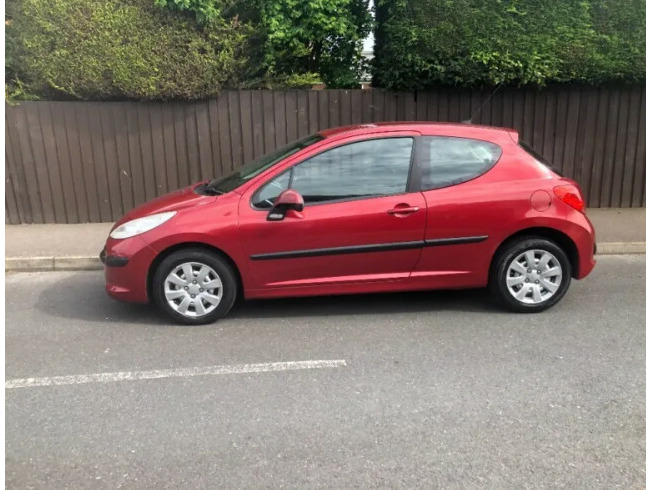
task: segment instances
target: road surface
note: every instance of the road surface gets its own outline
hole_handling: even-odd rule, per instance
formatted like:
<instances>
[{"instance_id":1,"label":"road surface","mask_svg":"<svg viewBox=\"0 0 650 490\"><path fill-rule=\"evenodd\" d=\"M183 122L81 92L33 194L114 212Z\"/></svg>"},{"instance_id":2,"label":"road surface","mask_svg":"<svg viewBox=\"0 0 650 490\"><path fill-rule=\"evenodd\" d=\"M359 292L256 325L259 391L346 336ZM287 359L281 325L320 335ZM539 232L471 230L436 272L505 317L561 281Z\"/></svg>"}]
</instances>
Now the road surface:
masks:
<instances>
[{"instance_id":1,"label":"road surface","mask_svg":"<svg viewBox=\"0 0 650 490\"><path fill-rule=\"evenodd\" d=\"M520 488L643 488L645 484L645 256L604 256L591 277L573 283L565 299L551 311L536 315L514 315L492 308L484 291L438 292L265 301L240 304L229 318L211 326L183 327L170 324L150 307L121 304L105 296L101 272L13 274L6 277L6 488Z\"/></svg>"}]
</instances>

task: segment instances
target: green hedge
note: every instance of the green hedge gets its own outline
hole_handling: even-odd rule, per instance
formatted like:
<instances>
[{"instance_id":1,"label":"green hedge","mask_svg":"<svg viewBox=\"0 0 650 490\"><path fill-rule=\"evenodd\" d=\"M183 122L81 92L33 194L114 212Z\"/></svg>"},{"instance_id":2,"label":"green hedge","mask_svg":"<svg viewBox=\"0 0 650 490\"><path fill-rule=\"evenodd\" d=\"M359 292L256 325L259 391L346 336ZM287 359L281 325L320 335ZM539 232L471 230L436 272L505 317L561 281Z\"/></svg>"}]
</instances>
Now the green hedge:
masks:
<instances>
[{"instance_id":1,"label":"green hedge","mask_svg":"<svg viewBox=\"0 0 650 490\"><path fill-rule=\"evenodd\" d=\"M221 18L236 18L251 27L251 61L244 85L248 88L284 88L310 86L316 83L326 83L329 88L359 88L361 77L366 67L361 53L363 42L371 30L372 18L369 9L369 0L154 0L156 4L169 9L194 14L199 25L208 25Z\"/></svg>"},{"instance_id":2,"label":"green hedge","mask_svg":"<svg viewBox=\"0 0 650 490\"><path fill-rule=\"evenodd\" d=\"M631 82L645 80L645 2L641 0L376 0L376 42L372 81L375 86L399 90L420 89L443 85L474 86L505 84L514 85L538 85L573 82L595 84L624 81Z\"/></svg>"},{"instance_id":3,"label":"green hedge","mask_svg":"<svg viewBox=\"0 0 650 490\"><path fill-rule=\"evenodd\" d=\"M6 40L6 95L8 99L93 99L189 100L211 97L226 88L270 88L307 87L323 81L333 88L358 87L360 75L364 67L360 54L362 41L369 31L371 19L367 0L163 0L9 0L7 4Z\"/></svg>"},{"instance_id":4,"label":"green hedge","mask_svg":"<svg viewBox=\"0 0 650 490\"><path fill-rule=\"evenodd\" d=\"M240 24L221 21L200 28L192 16L167 11L155 5L152 0L15 0L7 4L6 51L6 75L8 96L17 98L140 99L197 99L215 95L225 87L236 85L246 63L247 28Z\"/></svg>"}]
</instances>

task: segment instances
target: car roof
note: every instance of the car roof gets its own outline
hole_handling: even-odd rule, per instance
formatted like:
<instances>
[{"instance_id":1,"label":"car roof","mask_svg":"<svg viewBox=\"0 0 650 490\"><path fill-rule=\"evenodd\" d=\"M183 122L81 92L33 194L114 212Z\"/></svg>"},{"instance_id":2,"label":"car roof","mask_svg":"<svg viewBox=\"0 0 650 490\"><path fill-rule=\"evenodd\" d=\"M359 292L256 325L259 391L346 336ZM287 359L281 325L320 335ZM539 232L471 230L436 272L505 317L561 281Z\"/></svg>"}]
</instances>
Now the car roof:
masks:
<instances>
[{"instance_id":1,"label":"car roof","mask_svg":"<svg viewBox=\"0 0 650 490\"><path fill-rule=\"evenodd\" d=\"M325 138L333 138L343 135L350 136L367 134L380 131L418 131L426 135L437 135L444 134L451 136L483 137L487 139L498 138L502 138L508 134L515 142L518 142L519 136L518 132L514 129L508 128L487 126L465 123L408 121L406 122L379 122L364 124L351 125L333 128L320 131L319 134Z\"/></svg>"}]
</instances>

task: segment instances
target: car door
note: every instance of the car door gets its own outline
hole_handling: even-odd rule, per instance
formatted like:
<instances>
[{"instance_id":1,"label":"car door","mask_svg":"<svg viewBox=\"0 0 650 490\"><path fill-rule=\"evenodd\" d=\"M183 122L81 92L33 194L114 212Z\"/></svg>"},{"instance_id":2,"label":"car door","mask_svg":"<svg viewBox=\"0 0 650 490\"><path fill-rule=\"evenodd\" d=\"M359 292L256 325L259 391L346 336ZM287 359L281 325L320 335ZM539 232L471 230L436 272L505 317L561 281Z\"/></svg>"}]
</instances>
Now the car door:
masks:
<instances>
[{"instance_id":1,"label":"car door","mask_svg":"<svg viewBox=\"0 0 650 490\"><path fill-rule=\"evenodd\" d=\"M425 203L421 192L408 192L410 172L415 148L416 131L386 133L339 140L296 164L280 170L262 184L247 191L242 198L240 206L240 230L252 280L251 289L316 287L344 283L361 283L371 281L392 281L406 279L419 258L425 225ZM306 202L302 213L290 212L282 221L266 221L273 200L286 188L297 190Z\"/></svg>"},{"instance_id":2,"label":"car door","mask_svg":"<svg viewBox=\"0 0 650 490\"><path fill-rule=\"evenodd\" d=\"M421 257L413 273L413 278L428 279L430 287L463 287L484 286L494 246L491 240L491 231L499 226L499 216L503 221L508 215L508 202L502 203L495 209L502 184L492 182L488 174L503 153L500 146L491 142L468 138L439 136L421 136L420 143L418 177L427 207L427 221L424 246Z\"/></svg>"}]
</instances>

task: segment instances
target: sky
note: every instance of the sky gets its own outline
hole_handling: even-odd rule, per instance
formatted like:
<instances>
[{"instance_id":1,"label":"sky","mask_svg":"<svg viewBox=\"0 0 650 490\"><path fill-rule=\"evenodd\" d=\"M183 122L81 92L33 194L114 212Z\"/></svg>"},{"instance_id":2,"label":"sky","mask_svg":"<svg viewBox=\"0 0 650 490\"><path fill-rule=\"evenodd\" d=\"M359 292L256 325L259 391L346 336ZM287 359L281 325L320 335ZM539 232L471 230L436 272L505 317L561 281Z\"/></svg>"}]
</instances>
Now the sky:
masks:
<instances>
[{"instance_id":1,"label":"sky","mask_svg":"<svg viewBox=\"0 0 650 490\"><path fill-rule=\"evenodd\" d=\"M373 53L374 39L374 35L372 31L371 31L368 37L364 41L363 50L363 54L368 54L372 55ZM369 7L374 19L374 14L373 10L374 6L374 0L369 0Z\"/></svg>"},{"instance_id":2,"label":"sky","mask_svg":"<svg viewBox=\"0 0 650 490\"><path fill-rule=\"evenodd\" d=\"M374 34L371 32L368 37L364 40L363 51L364 55L366 52L372 55L374 43Z\"/></svg>"}]
</instances>

